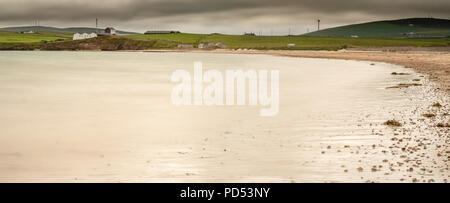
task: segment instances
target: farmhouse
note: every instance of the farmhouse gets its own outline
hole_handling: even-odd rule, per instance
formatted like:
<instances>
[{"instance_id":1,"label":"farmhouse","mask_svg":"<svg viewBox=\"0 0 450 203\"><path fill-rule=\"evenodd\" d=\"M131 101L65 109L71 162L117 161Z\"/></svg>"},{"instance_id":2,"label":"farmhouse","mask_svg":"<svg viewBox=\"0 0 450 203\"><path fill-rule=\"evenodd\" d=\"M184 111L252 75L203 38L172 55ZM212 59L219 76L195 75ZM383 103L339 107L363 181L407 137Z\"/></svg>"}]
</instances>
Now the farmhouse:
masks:
<instances>
[{"instance_id":1,"label":"farmhouse","mask_svg":"<svg viewBox=\"0 0 450 203\"><path fill-rule=\"evenodd\" d=\"M73 40L80 40L93 38L97 37L97 34L96 33L92 33L88 34L89 33L85 33L79 34L81 33L75 33L73 37Z\"/></svg>"},{"instance_id":2,"label":"farmhouse","mask_svg":"<svg viewBox=\"0 0 450 203\"><path fill-rule=\"evenodd\" d=\"M105 30L105 34L110 35L116 35L116 29L112 27L107 27Z\"/></svg>"},{"instance_id":3,"label":"farmhouse","mask_svg":"<svg viewBox=\"0 0 450 203\"><path fill-rule=\"evenodd\" d=\"M107 27L104 31L97 34L99 36L104 36L117 35L117 30L115 28L111 27Z\"/></svg>"},{"instance_id":4,"label":"farmhouse","mask_svg":"<svg viewBox=\"0 0 450 203\"><path fill-rule=\"evenodd\" d=\"M148 31L144 33L148 35L151 34L171 34L180 33L180 31Z\"/></svg>"}]
</instances>

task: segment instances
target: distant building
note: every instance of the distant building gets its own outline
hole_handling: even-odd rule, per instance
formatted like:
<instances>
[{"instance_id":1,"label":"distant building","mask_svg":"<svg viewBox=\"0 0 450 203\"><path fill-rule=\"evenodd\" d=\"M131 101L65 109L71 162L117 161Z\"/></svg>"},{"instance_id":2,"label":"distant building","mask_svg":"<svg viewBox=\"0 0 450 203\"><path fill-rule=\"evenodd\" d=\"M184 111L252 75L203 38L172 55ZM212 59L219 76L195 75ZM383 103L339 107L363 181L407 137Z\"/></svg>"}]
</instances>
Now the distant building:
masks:
<instances>
[{"instance_id":1,"label":"distant building","mask_svg":"<svg viewBox=\"0 0 450 203\"><path fill-rule=\"evenodd\" d=\"M245 36L256 36L256 34L252 32L248 33L244 33Z\"/></svg>"},{"instance_id":2,"label":"distant building","mask_svg":"<svg viewBox=\"0 0 450 203\"><path fill-rule=\"evenodd\" d=\"M105 36L116 35L118 34L116 29L112 27L108 27L102 32L96 34L99 36Z\"/></svg>"},{"instance_id":3,"label":"distant building","mask_svg":"<svg viewBox=\"0 0 450 203\"><path fill-rule=\"evenodd\" d=\"M73 40L80 40L93 38L97 37L97 34L95 33L89 33L91 34L85 33L75 33L73 37Z\"/></svg>"},{"instance_id":4,"label":"distant building","mask_svg":"<svg viewBox=\"0 0 450 203\"><path fill-rule=\"evenodd\" d=\"M351 38L359 38L359 36L357 35L351 35Z\"/></svg>"},{"instance_id":5,"label":"distant building","mask_svg":"<svg viewBox=\"0 0 450 203\"><path fill-rule=\"evenodd\" d=\"M116 35L116 29L115 29L112 27L107 27L104 32L106 33L104 34L111 35Z\"/></svg>"},{"instance_id":6,"label":"distant building","mask_svg":"<svg viewBox=\"0 0 450 203\"><path fill-rule=\"evenodd\" d=\"M31 30L29 31L21 31L18 33L23 34L35 34L35 32Z\"/></svg>"},{"instance_id":7,"label":"distant building","mask_svg":"<svg viewBox=\"0 0 450 203\"><path fill-rule=\"evenodd\" d=\"M287 44L287 47L292 48L296 46L296 44Z\"/></svg>"},{"instance_id":8,"label":"distant building","mask_svg":"<svg viewBox=\"0 0 450 203\"><path fill-rule=\"evenodd\" d=\"M409 33L402 33L404 36L412 38L415 37L419 37L416 33L412 32L407 32Z\"/></svg>"},{"instance_id":9,"label":"distant building","mask_svg":"<svg viewBox=\"0 0 450 203\"><path fill-rule=\"evenodd\" d=\"M216 47L214 43L210 42L201 42L198 46L199 49L215 49Z\"/></svg>"},{"instance_id":10,"label":"distant building","mask_svg":"<svg viewBox=\"0 0 450 203\"><path fill-rule=\"evenodd\" d=\"M198 44L198 48L201 49L226 49L227 47L226 45L221 42L216 43L208 42L202 42Z\"/></svg>"},{"instance_id":11,"label":"distant building","mask_svg":"<svg viewBox=\"0 0 450 203\"><path fill-rule=\"evenodd\" d=\"M182 33L179 31L148 31L143 34L149 35L152 34L171 34Z\"/></svg>"}]
</instances>

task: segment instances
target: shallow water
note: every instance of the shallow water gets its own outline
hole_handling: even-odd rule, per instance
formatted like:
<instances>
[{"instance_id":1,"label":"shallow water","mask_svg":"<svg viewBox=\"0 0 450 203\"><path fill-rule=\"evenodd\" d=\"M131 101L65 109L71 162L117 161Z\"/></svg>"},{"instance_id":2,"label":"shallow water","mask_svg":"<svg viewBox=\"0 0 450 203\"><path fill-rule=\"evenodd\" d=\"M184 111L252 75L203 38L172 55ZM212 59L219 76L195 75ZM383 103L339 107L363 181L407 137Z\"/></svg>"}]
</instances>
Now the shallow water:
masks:
<instances>
[{"instance_id":1,"label":"shallow water","mask_svg":"<svg viewBox=\"0 0 450 203\"><path fill-rule=\"evenodd\" d=\"M0 182L234 182L351 182L371 180L378 181L397 181L404 173L386 175L355 171L359 167L370 168L376 162L391 157L371 152L364 154L362 148L383 143L383 138L373 132L389 131L383 122L403 115L395 112L409 112L413 105L420 105L430 102L416 97L427 93L423 87L414 87L406 89L385 89L400 83L411 83L412 79L420 77L411 70L389 64L339 60L313 59L253 55L163 53L78 52L0 52ZM171 91L176 84L170 82L171 73L178 68L192 71L195 60L203 62L203 70L216 69L222 71L229 69L280 69L280 113L274 117L259 117L259 107L202 106L196 107L175 107L171 101ZM392 76L391 72L406 72L412 75Z\"/></svg>"}]
</instances>

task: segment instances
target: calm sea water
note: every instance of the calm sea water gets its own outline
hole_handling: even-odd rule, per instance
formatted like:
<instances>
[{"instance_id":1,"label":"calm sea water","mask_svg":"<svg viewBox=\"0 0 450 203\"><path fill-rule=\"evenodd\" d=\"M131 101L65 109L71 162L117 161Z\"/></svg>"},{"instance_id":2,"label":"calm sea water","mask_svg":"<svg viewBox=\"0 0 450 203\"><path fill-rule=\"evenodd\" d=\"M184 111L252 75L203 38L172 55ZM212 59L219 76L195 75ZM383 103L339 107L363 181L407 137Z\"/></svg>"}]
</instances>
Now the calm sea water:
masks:
<instances>
[{"instance_id":1,"label":"calm sea water","mask_svg":"<svg viewBox=\"0 0 450 203\"><path fill-rule=\"evenodd\" d=\"M342 165L358 167L360 156L348 153L324 152L328 146L341 148L345 145L358 146L370 146L381 139L372 132L387 128L380 123L400 115L392 112L406 111L410 108L409 103L416 102L413 95L423 91L420 87L403 90L385 88L401 83L408 83L419 76L410 70L389 64L339 60L292 58L261 55L194 54L184 53L131 53L109 52L0 52L0 182L56 181L61 182L87 181L114 182L128 181L137 182L236 182L269 181L278 182L301 181L360 181L360 176L343 172ZM221 106L175 107L171 101L171 91L176 84L170 82L172 71L179 69L185 69L192 72L194 61L202 61L204 71L211 69L222 71L229 69L280 69L280 113L274 117L259 117L259 107L240 106ZM413 75L392 76L390 72L408 72Z\"/></svg>"}]
</instances>

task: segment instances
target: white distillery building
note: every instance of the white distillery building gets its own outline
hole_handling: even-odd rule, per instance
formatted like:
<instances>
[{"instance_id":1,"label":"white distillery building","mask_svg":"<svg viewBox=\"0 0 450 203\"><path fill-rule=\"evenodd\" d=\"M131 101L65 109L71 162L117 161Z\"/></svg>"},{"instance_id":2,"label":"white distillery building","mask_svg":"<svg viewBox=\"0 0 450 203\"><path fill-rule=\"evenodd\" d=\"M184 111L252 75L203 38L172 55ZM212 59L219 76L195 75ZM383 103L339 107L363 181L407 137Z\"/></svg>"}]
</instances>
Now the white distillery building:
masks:
<instances>
[{"instance_id":1,"label":"white distillery building","mask_svg":"<svg viewBox=\"0 0 450 203\"><path fill-rule=\"evenodd\" d=\"M81 33L75 33L73 37L73 40L80 40L93 38L97 37L97 34L96 33L92 33L88 34L89 33L85 33L79 34Z\"/></svg>"}]
</instances>

